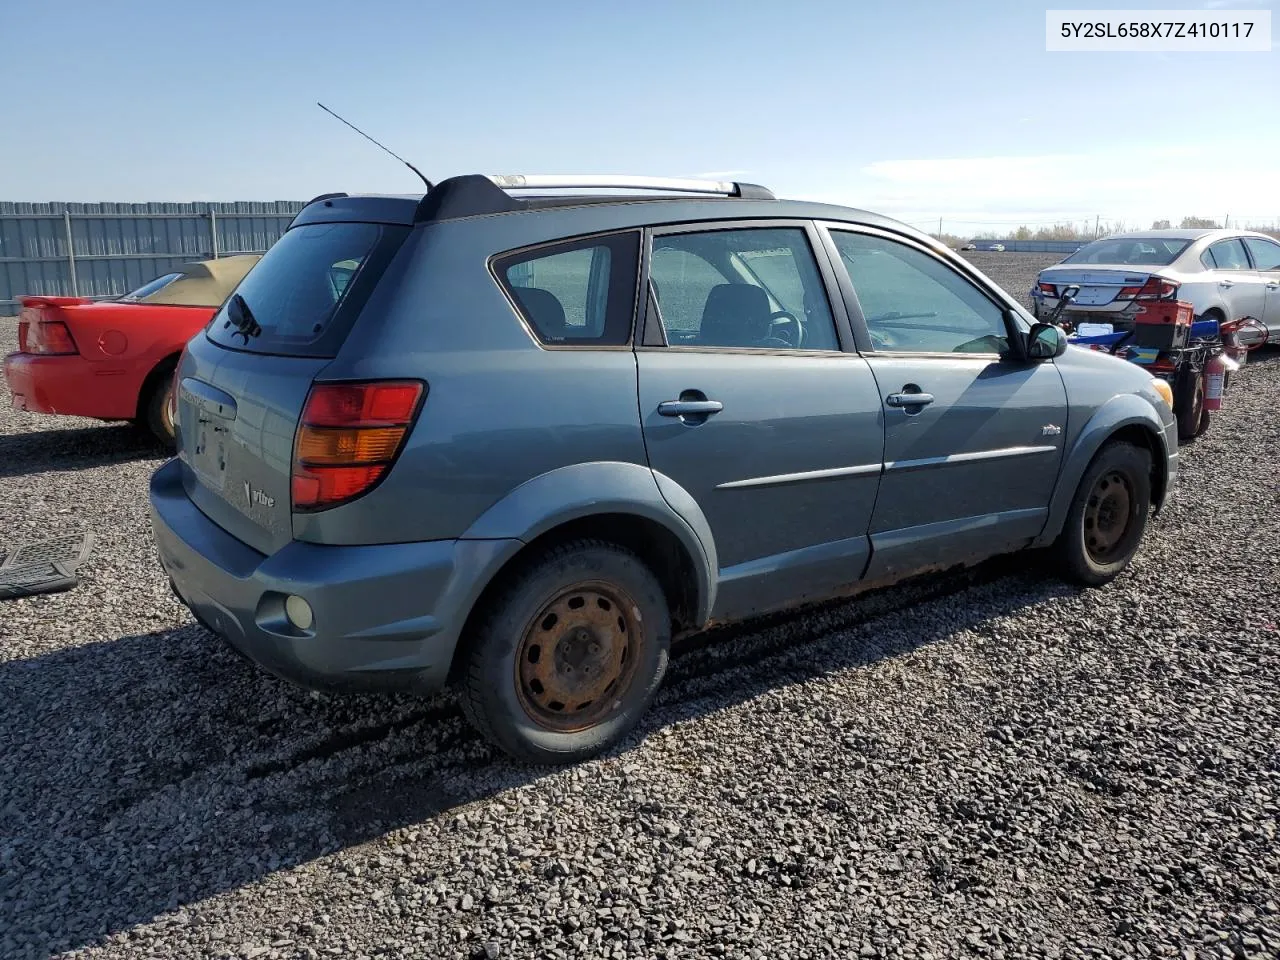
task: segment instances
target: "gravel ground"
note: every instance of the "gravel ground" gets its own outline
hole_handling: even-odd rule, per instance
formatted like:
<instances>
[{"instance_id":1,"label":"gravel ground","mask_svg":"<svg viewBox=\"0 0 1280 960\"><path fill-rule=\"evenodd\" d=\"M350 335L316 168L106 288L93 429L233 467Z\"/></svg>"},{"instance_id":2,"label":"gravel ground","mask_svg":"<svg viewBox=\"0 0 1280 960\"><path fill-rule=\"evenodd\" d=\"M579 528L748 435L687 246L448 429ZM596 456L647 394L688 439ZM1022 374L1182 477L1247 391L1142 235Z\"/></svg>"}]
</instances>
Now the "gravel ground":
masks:
<instances>
[{"instance_id":1,"label":"gravel ground","mask_svg":"<svg viewBox=\"0 0 1280 960\"><path fill-rule=\"evenodd\" d=\"M1070 589L1020 558L690 641L643 728L615 754L568 770L519 768L496 755L464 725L453 699L316 698L271 679L227 652L171 601L149 546L144 489L158 452L128 429L0 411L0 541L89 529L98 543L75 591L0 605L0 957L770 957L1280 957L1280 697L1280 575L1280 353L1242 370L1210 432L1184 453L1180 488L1129 573L1100 591ZM1042 258L989 254L972 258L1017 294L1025 293ZM0 351L13 348L13 324L0 319Z\"/></svg>"}]
</instances>

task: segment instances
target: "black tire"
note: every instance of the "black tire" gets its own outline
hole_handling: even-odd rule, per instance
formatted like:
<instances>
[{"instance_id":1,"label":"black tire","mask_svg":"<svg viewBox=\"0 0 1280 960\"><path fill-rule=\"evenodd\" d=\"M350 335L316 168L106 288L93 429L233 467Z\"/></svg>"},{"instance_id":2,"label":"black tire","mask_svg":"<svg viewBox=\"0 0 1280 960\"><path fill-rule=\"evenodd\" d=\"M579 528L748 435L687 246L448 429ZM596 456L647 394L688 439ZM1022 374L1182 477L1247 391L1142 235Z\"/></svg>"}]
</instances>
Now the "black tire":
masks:
<instances>
[{"instance_id":1,"label":"black tire","mask_svg":"<svg viewBox=\"0 0 1280 960\"><path fill-rule=\"evenodd\" d=\"M142 418L139 425L144 427L169 451L175 450L175 435L173 423L169 415L169 402L172 389L173 367L168 366L157 371L152 378L142 405Z\"/></svg>"},{"instance_id":2,"label":"black tire","mask_svg":"<svg viewBox=\"0 0 1280 960\"><path fill-rule=\"evenodd\" d=\"M1205 409L1202 412L1196 433L1197 438L1207 432L1210 426L1211 418L1209 410Z\"/></svg>"},{"instance_id":3,"label":"black tire","mask_svg":"<svg viewBox=\"0 0 1280 960\"><path fill-rule=\"evenodd\" d=\"M1178 391L1175 404L1179 439L1180 443L1189 443L1202 433L1201 424L1206 412L1204 408L1204 378L1197 372L1188 369L1179 376Z\"/></svg>"},{"instance_id":4,"label":"black tire","mask_svg":"<svg viewBox=\"0 0 1280 960\"><path fill-rule=\"evenodd\" d=\"M1100 586L1112 580L1126 568L1138 550L1149 517L1151 501L1151 456L1147 450L1126 442L1112 441L1099 451L1083 475L1070 508L1064 528L1055 546L1059 566L1064 579L1088 586ZM1123 525L1118 531L1115 524L1121 521Z\"/></svg>"},{"instance_id":5,"label":"black tire","mask_svg":"<svg viewBox=\"0 0 1280 960\"><path fill-rule=\"evenodd\" d=\"M669 611L661 585L646 565L631 551L603 541L579 540L555 547L524 562L487 598L478 623L464 640L461 700L465 714L481 734L517 760L544 763L568 763L583 760L610 748L634 728L654 698L667 668L671 635Z\"/></svg>"}]
</instances>

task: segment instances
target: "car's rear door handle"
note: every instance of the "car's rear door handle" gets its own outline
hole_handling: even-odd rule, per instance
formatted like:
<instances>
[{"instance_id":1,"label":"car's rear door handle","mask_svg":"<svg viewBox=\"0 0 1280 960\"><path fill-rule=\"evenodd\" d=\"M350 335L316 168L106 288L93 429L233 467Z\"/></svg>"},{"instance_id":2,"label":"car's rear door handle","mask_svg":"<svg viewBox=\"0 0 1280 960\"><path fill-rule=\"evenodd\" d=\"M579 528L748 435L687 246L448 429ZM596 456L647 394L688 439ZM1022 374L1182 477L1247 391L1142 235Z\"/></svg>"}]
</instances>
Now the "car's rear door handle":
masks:
<instances>
[{"instance_id":1,"label":"car's rear door handle","mask_svg":"<svg viewBox=\"0 0 1280 960\"><path fill-rule=\"evenodd\" d=\"M1230 281L1221 281L1219 284L1220 288L1227 289L1231 288L1235 284Z\"/></svg>"},{"instance_id":2,"label":"car's rear door handle","mask_svg":"<svg viewBox=\"0 0 1280 960\"><path fill-rule=\"evenodd\" d=\"M934 395L926 393L916 393L895 393L886 397L886 404L892 407L901 408L926 405L934 402Z\"/></svg>"},{"instance_id":3,"label":"car's rear door handle","mask_svg":"<svg viewBox=\"0 0 1280 960\"><path fill-rule=\"evenodd\" d=\"M713 400L670 400L659 403L658 408L658 413L663 416L670 417L697 416L708 416L722 411L724 406L721 402Z\"/></svg>"}]
</instances>

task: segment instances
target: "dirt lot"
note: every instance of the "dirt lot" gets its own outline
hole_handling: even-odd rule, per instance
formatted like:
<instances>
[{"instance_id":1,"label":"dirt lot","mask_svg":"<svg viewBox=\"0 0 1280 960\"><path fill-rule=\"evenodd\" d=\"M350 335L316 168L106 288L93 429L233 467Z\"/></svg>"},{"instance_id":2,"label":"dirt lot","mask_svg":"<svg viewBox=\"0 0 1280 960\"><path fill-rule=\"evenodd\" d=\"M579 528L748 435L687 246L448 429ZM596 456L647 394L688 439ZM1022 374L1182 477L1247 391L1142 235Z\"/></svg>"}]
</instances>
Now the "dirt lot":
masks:
<instances>
[{"instance_id":1,"label":"dirt lot","mask_svg":"<svg viewBox=\"0 0 1280 960\"><path fill-rule=\"evenodd\" d=\"M497 756L465 726L452 699L319 699L269 678L228 652L172 601L152 554L145 511L147 476L162 461L131 429L0 411L0 541L89 529L98 541L81 586L66 594L0 604L0 957L187 957L839 957L1280 956L1280 632L1280 353L1242 370L1210 432L1184 453L1180 487L1129 573L1101 591L1070 589L1021 558L693 641L676 657L668 684L643 728L616 754L568 770L522 769ZM1020 296L1049 257L979 253L978 265ZM14 348L14 324L0 319L0 353Z\"/></svg>"}]
</instances>

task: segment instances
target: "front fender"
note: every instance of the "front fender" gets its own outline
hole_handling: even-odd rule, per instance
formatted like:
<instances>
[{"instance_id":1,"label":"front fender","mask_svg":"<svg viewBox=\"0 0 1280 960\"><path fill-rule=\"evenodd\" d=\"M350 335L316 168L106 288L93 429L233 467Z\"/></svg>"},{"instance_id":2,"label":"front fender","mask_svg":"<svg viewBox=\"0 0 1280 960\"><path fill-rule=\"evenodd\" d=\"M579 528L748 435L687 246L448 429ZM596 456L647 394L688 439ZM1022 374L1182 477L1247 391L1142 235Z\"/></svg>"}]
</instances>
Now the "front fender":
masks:
<instances>
[{"instance_id":1,"label":"front fender","mask_svg":"<svg viewBox=\"0 0 1280 960\"><path fill-rule=\"evenodd\" d=\"M1163 422L1157 411L1158 396L1151 390L1151 397L1136 393L1117 395L1104 402L1087 421L1063 461L1063 466L1053 493L1046 525L1033 546L1045 546L1056 540L1062 530L1073 499L1084 473L1095 456L1105 443L1120 430L1136 426L1148 432L1157 442L1152 446L1165 458L1165 490L1153 491L1154 498L1159 500L1172 483L1177 470L1176 424L1170 412L1169 422Z\"/></svg>"},{"instance_id":2,"label":"front fender","mask_svg":"<svg viewBox=\"0 0 1280 960\"><path fill-rule=\"evenodd\" d=\"M676 536L692 560L697 580L696 623L707 621L715 599L718 565L717 556L709 525L693 497L673 481L640 464L610 461L575 464L556 469L524 482L483 513L463 535L462 539L518 539L526 543L567 522L599 514L628 514L656 522Z\"/></svg>"}]
</instances>

